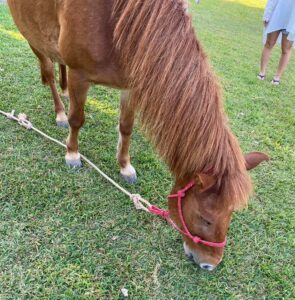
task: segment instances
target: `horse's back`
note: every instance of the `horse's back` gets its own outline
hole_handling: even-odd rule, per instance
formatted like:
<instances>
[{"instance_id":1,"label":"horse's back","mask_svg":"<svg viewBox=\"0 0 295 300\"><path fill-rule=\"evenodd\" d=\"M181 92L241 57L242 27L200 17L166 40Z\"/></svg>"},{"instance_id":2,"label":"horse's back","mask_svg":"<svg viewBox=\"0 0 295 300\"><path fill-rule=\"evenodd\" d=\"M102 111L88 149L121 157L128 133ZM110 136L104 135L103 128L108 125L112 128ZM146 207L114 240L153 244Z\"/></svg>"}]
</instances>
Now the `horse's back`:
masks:
<instances>
[{"instance_id":1,"label":"horse's back","mask_svg":"<svg viewBox=\"0 0 295 300\"><path fill-rule=\"evenodd\" d=\"M113 29L110 22L111 18L113 0L45 0L7 0L15 22L20 31L28 41L30 45L51 59L69 66L76 69L83 69L91 81L111 85L119 86L120 77L118 68L112 52L113 46Z\"/></svg>"}]
</instances>

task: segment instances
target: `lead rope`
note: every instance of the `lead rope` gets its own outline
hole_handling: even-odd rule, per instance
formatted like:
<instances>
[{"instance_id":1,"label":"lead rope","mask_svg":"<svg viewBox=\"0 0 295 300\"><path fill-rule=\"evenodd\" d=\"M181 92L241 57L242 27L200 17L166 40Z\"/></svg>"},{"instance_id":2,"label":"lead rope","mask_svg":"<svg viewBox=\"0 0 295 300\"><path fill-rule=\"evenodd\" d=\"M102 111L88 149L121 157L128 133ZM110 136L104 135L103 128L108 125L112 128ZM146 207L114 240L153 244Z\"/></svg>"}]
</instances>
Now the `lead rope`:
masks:
<instances>
[{"instance_id":1,"label":"lead rope","mask_svg":"<svg viewBox=\"0 0 295 300\"><path fill-rule=\"evenodd\" d=\"M143 210L150 213L155 214L153 211L154 206L150 204L147 200L143 199L139 194L132 194L117 183L107 175L101 170L92 162L86 157L80 153L81 158L93 168L102 176L114 186L119 190L125 194L133 201L134 205L137 210ZM36 132L45 138L53 142L66 149L66 145L56 139L55 139L33 126L31 122L27 120L27 115L20 113L16 118L14 109L11 113L7 113L0 110L0 113L10 120L16 121L21 126L28 130L32 130Z\"/></svg>"},{"instance_id":2,"label":"lead rope","mask_svg":"<svg viewBox=\"0 0 295 300\"><path fill-rule=\"evenodd\" d=\"M181 201L185 194L194 184L194 182L190 182L185 188L179 191L175 194L169 196L170 199L177 198L178 202L179 218L180 216L184 230L178 227L171 218L168 211L151 204L146 200L142 198L139 194L132 194L117 183L102 171L93 163L83 155L80 154L80 157L93 168L102 176L114 186L119 190L128 196L132 201L134 205L137 210L143 210L154 215L161 217L166 220L171 226L182 234L190 238L195 243L200 243L207 246L217 248L222 248L226 245L226 240L220 243L216 243L203 240L197 236L193 236L189 231L185 223L182 211L181 205ZM0 114L11 120L17 121L19 125L20 125L28 130L32 130L38 133L45 138L57 144L66 149L66 145L55 139L38 129L33 126L31 122L27 120L26 114L20 114L16 118L14 109L11 113L7 113L0 110Z\"/></svg>"}]
</instances>

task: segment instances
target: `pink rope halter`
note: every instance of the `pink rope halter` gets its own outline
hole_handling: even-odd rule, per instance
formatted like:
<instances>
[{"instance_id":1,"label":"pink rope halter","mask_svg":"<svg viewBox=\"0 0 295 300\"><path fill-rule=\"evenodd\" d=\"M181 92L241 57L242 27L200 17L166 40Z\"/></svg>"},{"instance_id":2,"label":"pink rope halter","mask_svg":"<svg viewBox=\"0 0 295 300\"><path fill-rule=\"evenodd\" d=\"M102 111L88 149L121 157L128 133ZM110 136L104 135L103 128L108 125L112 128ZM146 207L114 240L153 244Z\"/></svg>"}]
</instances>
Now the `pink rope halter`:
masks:
<instances>
[{"instance_id":1,"label":"pink rope halter","mask_svg":"<svg viewBox=\"0 0 295 300\"><path fill-rule=\"evenodd\" d=\"M180 190L175 194L169 195L168 198L171 199L177 199L178 203L178 213L182 224L183 230L178 227L172 220L168 211L164 210L152 205L149 209L150 213L161 217L167 220L171 225L173 227L182 234L188 237L195 243L204 245L210 247L217 248L221 248L225 247L226 243L226 239L222 242L212 242L201 239L199 236L193 236L190 232L185 222L182 207L182 200L185 196L186 192L192 188L195 184L195 182L191 181L186 187Z\"/></svg>"}]
</instances>

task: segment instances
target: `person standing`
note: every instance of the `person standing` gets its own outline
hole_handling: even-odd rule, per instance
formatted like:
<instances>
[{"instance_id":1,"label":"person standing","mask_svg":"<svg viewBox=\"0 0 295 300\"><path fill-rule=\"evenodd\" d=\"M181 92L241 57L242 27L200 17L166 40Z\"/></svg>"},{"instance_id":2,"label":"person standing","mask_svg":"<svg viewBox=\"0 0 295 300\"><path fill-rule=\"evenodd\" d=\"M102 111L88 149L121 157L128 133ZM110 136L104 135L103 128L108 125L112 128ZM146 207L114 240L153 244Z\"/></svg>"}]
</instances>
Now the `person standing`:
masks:
<instances>
[{"instance_id":1,"label":"person standing","mask_svg":"<svg viewBox=\"0 0 295 300\"><path fill-rule=\"evenodd\" d=\"M292 49L294 44L295 38L295 0L268 0L265 10L263 18L264 28L264 36L265 42L261 57L260 71L257 77L258 79L263 80L265 79L266 69L272 50L274 46L277 42L281 44L282 53L276 73L271 82L272 84L276 85L280 84L281 77L283 73L286 69L291 57Z\"/></svg>"}]
</instances>

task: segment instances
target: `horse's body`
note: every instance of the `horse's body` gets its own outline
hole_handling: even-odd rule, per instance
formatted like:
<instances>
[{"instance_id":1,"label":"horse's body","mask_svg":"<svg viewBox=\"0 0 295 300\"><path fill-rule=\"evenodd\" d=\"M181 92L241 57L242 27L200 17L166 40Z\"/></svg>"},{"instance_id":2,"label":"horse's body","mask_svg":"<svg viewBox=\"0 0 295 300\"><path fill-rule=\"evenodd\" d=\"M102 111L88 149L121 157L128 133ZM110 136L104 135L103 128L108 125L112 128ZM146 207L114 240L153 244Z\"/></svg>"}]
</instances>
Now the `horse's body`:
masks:
<instances>
[{"instance_id":1,"label":"horse's body","mask_svg":"<svg viewBox=\"0 0 295 300\"><path fill-rule=\"evenodd\" d=\"M10 0L9 3L13 17L20 31L32 47L47 57L54 61L68 66L73 69L79 69L83 70L83 75L90 81L99 84L103 84L116 87L121 89L125 88L123 72L120 69L114 55L113 36L113 28L110 22L113 0L84 1L74 0L51 0L47 1L29 0L24 1Z\"/></svg>"},{"instance_id":2,"label":"horse's body","mask_svg":"<svg viewBox=\"0 0 295 300\"><path fill-rule=\"evenodd\" d=\"M251 191L251 183L246 170L254 167L268 157L260 153L250 154L244 158L236 140L230 131L223 113L220 89L192 27L191 21L186 11L186 3L181 0L83 0L8 0L13 17L18 27L40 60L42 81L50 85L55 103L58 122L66 122L63 106L55 88L52 60L69 67L69 90L70 100L69 123L71 128L68 140L66 160L71 165L81 165L78 150L78 132L84 121L84 106L89 85L93 83L115 87L122 90L118 159L121 167L121 173L127 181L133 182L136 178L135 170L130 163L129 146L134 119L135 111L139 113L142 124L175 177L174 192L193 178L195 186L188 191L183 203L183 214L189 231L210 241L224 241L233 210L246 203ZM186 253L193 255L196 262L206 269L212 269L221 261L223 250L196 244L184 235ZM183 228L179 218L177 203L172 200L169 204L170 213L176 223Z\"/></svg>"}]
</instances>

